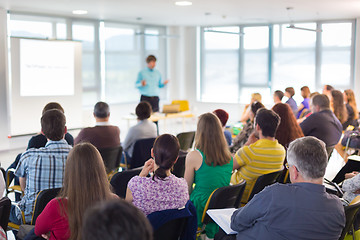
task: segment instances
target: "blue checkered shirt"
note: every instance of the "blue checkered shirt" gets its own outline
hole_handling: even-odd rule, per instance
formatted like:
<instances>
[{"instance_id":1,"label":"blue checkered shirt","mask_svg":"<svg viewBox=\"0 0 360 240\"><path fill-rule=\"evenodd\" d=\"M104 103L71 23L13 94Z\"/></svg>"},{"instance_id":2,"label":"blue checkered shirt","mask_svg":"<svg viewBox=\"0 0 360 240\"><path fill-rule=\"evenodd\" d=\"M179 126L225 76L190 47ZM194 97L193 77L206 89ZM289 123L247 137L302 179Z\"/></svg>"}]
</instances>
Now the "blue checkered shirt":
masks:
<instances>
[{"instance_id":1,"label":"blue checkered shirt","mask_svg":"<svg viewBox=\"0 0 360 240\"><path fill-rule=\"evenodd\" d=\"M64 174L65 164L67 156L72 147L64 140L54 141L49 140L45 146L45 147L37 149L33 148L28 150L22 154L18 165L15 172L15 176L26 178L26 185L24 195L19 204L20 209L25 212L25 223L30 223L35 202L36 196L41 190L62 187Z\"/></svg>"}]
</instances>

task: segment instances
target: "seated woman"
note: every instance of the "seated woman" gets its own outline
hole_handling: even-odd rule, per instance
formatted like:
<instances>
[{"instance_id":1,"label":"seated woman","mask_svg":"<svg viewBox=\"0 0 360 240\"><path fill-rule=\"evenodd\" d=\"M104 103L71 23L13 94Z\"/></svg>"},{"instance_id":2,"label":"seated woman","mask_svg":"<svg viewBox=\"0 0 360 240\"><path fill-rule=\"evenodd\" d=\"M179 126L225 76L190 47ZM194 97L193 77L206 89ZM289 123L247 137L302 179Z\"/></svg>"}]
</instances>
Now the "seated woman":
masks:
<instances>
[{"instance_id":1,"label":"seated woman","mask_svg":"<svg viewBox=\"0 0 360 240\"><path fill-rule=\"evenodd\" d=\"M347 120L343 125L343 127L346 127L350 125L357 127L358 125L357 121L359 118L359 111L358 111L354 93L353 90L349 89L348 89L343 92L344 97L344 100L348 115L348 119Z\"/></svg>"},{"instance_id":2,"label":"seated woman","mask_svg":"<svg viewBox=\"0 0 360 240\"><path fill-rule=\"evenodd\" d=\"M118 197L110 192L110 185L106 173L104 164L100 154L96 148L89 143L80 143L73 148L69 154L66 162L63 187L58 198L51 200L37 219L35 226L35 234L48 239L67 240L65 239L77 240L81 240L81 229L85 211L99 202Z\"/></svg>"},{"instance_id":3,"label":"seated woman","mask_svg":"<svg viewBox=\"0 0 360 240\"><path fill-rule=\"evenodd\" d=\"M229 115L225 110L221 109L215 109L213 113L218 117L222 125L222 128L224 132L225 138L227 142L227 143L230 147L232 143L232 133L225 129L226 128L226 124L228 120L229 116Z\"/></svg>"},{"instance_id":4,"label":"seated woman","mask_svg":"<svg viewBox=\"0 0 360 240\"><path fill-rule=\"evenodd\" d=\"M302 130L297 122L295 117L293 113L292 115L292 110L288 104L279 103L275 105L274 105L272 109L275 112L280 116L281 120L280 124L275 134L275 139L277 139L279 143L287 149L288 146L290 142L296 139L304 136ZM284 164L286 163L285 161Z\"/></svg>"},{"instance_id":5,"label":"seated woman","mask_svg":"<svg viewBox=\"0 0 360 240\"><path fill-rule=\"evenodd\" d=\"M257 110L261 108L265 108L265 106L260 102L255 102L251 104L251 110L249 114L250 118L250 121L245 124L241 132L235 137L233 141L233 145L229 148L232 153L236 153L238 149L240 149L247 141L249 137L254 131L254 120Z\"/></svg>"},{"instance_id":6,"label":"seated woman","mask_svg":"<svg viewBox=\"0 0 360 240\"><path fill-rule=\"evenodd\" d=\"M126 196L126 200L131 202L147 215L153 212L184 207L186 203L189 199L189 195L185 179L176 177L171 173L171 169L178 159L180 146L178 140L175 136L169 134L165 134L160 136L155 140L151 155L154 158L146 161L144 167L139 175L134 177L129 181ZM154 172L153 177L146 177L150 172Z\"/></svg>"},{"instance_id":7,"label":"seated woman","mask_svg":"<svg viewBox=\"0 0 360 240\"><path fill-rule=\"evenodd\" d=\"M198 219L198 227L202 226L201 219L207 200L213 191L218 188L229 185L233 166L233 161L225 139L219 119L213 113L205 113L199 117L195 139L195 146L196 150L190 152L186 157L185 170L185 178L188 184L189 192L191 192L190 199L196 207ZM208 238L214 238L214 237L218 230L218 226L214 223L206 224L205 230ZM194 182L196 186L192 190Z\"/></svg>"},{"instance_id":8,"label":"seated woman","mask_svg":"<svg viewBox=\"0 0 360 240\"><path fill-rule=\"evenodd\" d=\"M344 103L344 99L343 95L340 91L336 90L332 90L331 92L330 105L331 110L333 111L335 115L341 123L342 125L343 123L343 129L344 131L347 127L348 126L344 123L346 122L348 118L348 114Z\"/></svg>"},{"instance_id":9,"label":"seated woman","mask_svg":"<svg viewBox=\"0 0 360 240\"><path fill-rule=\"evenodd\" d=\"M342 189L344 192L343 199L344 199L349 203L356 197L360 195L360 176L359 172L352 172L345 174L345 176L346 180L343 182Z\"/></svg>"},{"instance_id":10,"label":"seated woman","mask_svg":"<svg viewBox=\"0 0 360 240\"><path fill-rule=\"evenodd\" d=\"M252 93L251 95L251 99L250 103L245 105L242 115L240 119L240 122L243 122L244 124L249 121L250 117L251 105L255 102L260 102L261 104L262 98L262 97L260 93Z\"/></svg>"}]
</instances>

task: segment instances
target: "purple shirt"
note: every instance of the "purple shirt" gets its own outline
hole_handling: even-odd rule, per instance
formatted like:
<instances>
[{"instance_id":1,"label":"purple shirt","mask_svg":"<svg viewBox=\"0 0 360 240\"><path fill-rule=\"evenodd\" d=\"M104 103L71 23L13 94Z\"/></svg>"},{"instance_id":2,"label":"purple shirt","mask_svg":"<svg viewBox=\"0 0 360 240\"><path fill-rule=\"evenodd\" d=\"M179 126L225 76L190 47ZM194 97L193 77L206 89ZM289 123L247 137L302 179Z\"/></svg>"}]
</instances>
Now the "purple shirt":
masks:
<instances>
[{"instance_id":1,"label":"purple shirt","mask_svg":"<svg viewBox=\"0 0 360 240\"><path fill-rule=\"evenodd\" d=\"M188 186L186 180L183 178L178 178L173 175L171 175L163 180L155 178L155 182L151 177L144 177L136 176L131 179L128 184L128 188L131 190L133 198L133 204L141 210L147 215L153 212L184 207L186 203L189 199Z\"/></svg>"}]
</instances>

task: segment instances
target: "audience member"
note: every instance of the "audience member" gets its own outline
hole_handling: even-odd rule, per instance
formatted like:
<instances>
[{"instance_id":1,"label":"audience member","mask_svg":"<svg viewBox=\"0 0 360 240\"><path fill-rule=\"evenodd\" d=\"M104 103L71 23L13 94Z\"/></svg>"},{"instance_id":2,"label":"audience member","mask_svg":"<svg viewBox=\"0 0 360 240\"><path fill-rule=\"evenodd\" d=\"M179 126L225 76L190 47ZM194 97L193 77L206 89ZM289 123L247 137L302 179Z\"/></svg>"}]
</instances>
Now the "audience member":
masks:
<instances>
[{"instance_id":1,"label":"audience member","mask_svg":"<svg viewBox=\"0 0 360 240\"><path fill-rule=\"evenodd\" d=\"M221 109L218 109L213 112L219 119L220 121L221 122L225 137L226 140L228 145L231 146L232 142L232 133L225 129L226 128L226 124L228 120L229 116L229 115L225 110Z\"/></svg>"},{"instance_id":2,"label":"audience member","mask_svg":"<svg viewBox=\"0 0 360 240\"><path fill-rule=\"evenodd\" d=\"M96 122L95 127L89 127L82 129L78 135L75 139L75 144L82 142L88 142L94 145L96 148L101 149L115 147L120 146L120 131L118 127L109 124L110 113L110 109L108 104L104 102L99 102L95 104L93 114Z\"/></svg>"},{"instance_id":3,"label":"audience member","mask_svg":"<svg viewBox=\"0 0 360 240\"><path fill-rule=\"evenodd\" d=\"M31 138L28 143L27 149L26 150L33 148L38 148L45 147L46 143L47 143L47 139L43 133L31 137ZM56 102L51 102L47 104L46 104L42 111L42 116L47 110L56 109L64 113L64 110L60 104ZM74 141L73 137L68 131L65 135L65 139L69 145L73 146L74 145ZM19 162L21 155L21 154L22 153L18 154L14 162L9 166L7 170L12 169L16 169L17 166ZM14 177L14 185L19 185L19 182L18 177L10 175L10 183ZM20 201L20 195L19 193L15 193L15 197L16 201Z\"/></svg>"},{"instance_id":4,"label":"audience member","mask_svg":"<svg viewBox=\"0 0 360 240\"><path fill-rule=\"evenodd\" d=\"M138 119L138 123L134 126L130 128L123 144L123 148L127 155L131 158L133 153L133 148L136 141L140 139L151 138L155 138L157 135L157 129L156 124L149 120L150 117L152 112L150 104L147 102L143 101L138 104L135 111Z\"/></svg>"},{"instance_id":5,"label":"audience member","mask_svg":"<svg viewBox=\"0 0 360 240\"><path fill-rule=\"evenodd\" d=\"M97 149L91 143L79 143L70 152L66 162L64 178L64 184L58 198L53 199L48 203L43 211L37 218L35 226L35 233L36 235L45 237L50 240L55 239L72 240L89 239L81 237L81 229L85 211L99 202L118 197L110 192L110 188L102 158Z\"/></svg>"},{"instance_id":6,"label":"audience member","mask_svg":"<svg viewBox=\"0 0 360 240\"><path fill-rule=\"evenodd\" d=\"M345 226L345 215L343 206L337 196L326 193L325 188L322 184L327 164L327 155L324 142L312 137L304 137L295 140L290 144L287 155L290 177L292 184L279 184L277 183L267 187L255 196L246 206L239 209L234 212L231 218L231 228L238 233L236 239L242 240L253 239L339 239L342 231Z\"/></svg>"},{"instance_id":7,"label":"audience member","mask_svg":"<svg viewBox=\"0 0 360 240\"><path fill-rule=\"evenodd\" d=\"M189 152L186 158L185 169L185 178L188 184L190 194L190 199L196 207L198 219L198 226L202 227L201 219L207 200L213 191L218 188L229 185L232 169L232 158L223 133L219 119L213 113L204 113L199 118L195 139L195 146L196 150ZM205 228L207 238L214 238L214 236L218 230L218 226L214 223L208 223ZM192 188L194 182L195 184L194 190Z\"/></svg>"},{"instance_id":8,"label":"audience member","mask_svg":"<svg viewBox=\"0 0 360 240\"><path fill-rule=\"evenodd\" d=\"M359 111L358 111L354 93L353 90L349 89L348 89L344 91L344 100L348 115L347 121L343 124L343 128L345 126L351 125L356 127L357 126L358 126L357 120L359 119Z\"/></svg>"},{"instance_id":9,"label":"audience member","mask_svg":"<svg viewBox=\"0 0 360 240\"><path fill-rule=\"evenodd\" d=\"M310 99L310 90L308 86L303 86L301 89L301 95L303 98L304 99L299 106L297 112L296 118L298 119L304 117L307 111L310 111L310 107L309 103Z\"/></svg>"},{"instance_id":10,"label":"audience member","mask_svg":"<svg viewBox=\"0 0 360 240\"><path fill-rule=\"evenodd\" d=\"M305 136L312 136L316 137L324 142L326 146L328 153L329 158L335 145L338 143L342 133L342 126L340 122L334 114L330 109L329 98L324 94L314 95L310 102L310 105L313 113L303 121L300 125Z\"/></svg>"},{"instance_id":11,"label":"audience member","mask_svg":"<svg viewBox=\"0 0 360 240\"><path fill-rule=\"evenodd\" d=\"M97 240L101 239L112 240L131 240L135 239L148 240L153 240L152 227L142 212L132 205L123 200L117 200L104 203L88 210L85 215L82 231L82 239L91 240Z\"/></svg>"},{"instance_id":12,"label":"audience member","mask_svg":"<svg viewBox=\"0 0 360 240\"><path fill-rule=\"evenodd\" d=\"M342 189L344 192L343 199L347 201L347 203L349 203L356 197L360 195L360 176L359 172L352 172L345 174L345 176L346 180L344 181L342 185Z\"/></svg>"},{"instance_id":13,"label":"audience member","mask_svg":"<svg viewBox=\"0 0 360 240\"><path fill-rule=\"evenodd\" d=\"M337 174L332 181L333 182L339 184L345 180L347 174L351 174L351 173L360 171L360 161L348 159L346 163L340 170Z\"/></svg>"},{"instance_id":14,"label":"audience member","mask_svg":"<svg viewBox=\"0 0 360 240\"><path fill-rule=\"evenodd\" d=\"M18 205L18 207L12 205L10 217L10 221L16 224L20 224L22 222L21 211L23 211L25 216L25 223L30 223L32 216L35 200L39 191L46 189L62 187L64 170L66 159L68 154L72 147L64 140L64 136L67 130L66 125L66 120L64 115L61 111L54 109L45 112L41 118L41 125L42 131L48 140L44 148L37 149L33 148L28 150L22 154L18 165L14 174L19 177L21 189L25 193Z\"/></svg>"},{"instance_id":15,"label":"audience member","mask_svg":"<svg viewBox=\"0 0 360 240\"><path fill-rule=\"evenodd\" d=\"M273 95L274 104L276 104L282 102L282 98L284 97L284 93L280 90L276 90Z\"/></svg>"},{"instance_id":16,"label":"audience member","mask_svg":"<svg viewBox=\"0 0 360 240\"><path fill-rule=\"evenodd\" d=\"M250 117L251 105L255 102L260 102L261 104L262 98L262 97L260 93L252 93L251 95L251 99L250 103L245 105L242 115L240 119L240 123L241 122L245 123L249 121Z\"/></svg>"},{"instance_id":17,"label":"audience member","mask_svg":"<svg viewBox=\"0 0 360 240\"><path fill-rule=\"evenodd\" d=\"M292 141L296 139L304 136L302 130L296 120L295 116L293 115L289 105L281 103L277 103L279 104L274 105L272 109L273 111L279 115L281 120L278 128L275 134L275 139L283 146L284 146L286 150L287 148Z\"/></svg>"},{"instance_id":18,"label":"audience member","mask_svg":"<svg viewBox=\"0 0 360 240\"><path fill-rule=\"evenodd\" d=\"M348 116L346 108L344 103L344 99L343 95L340 91L336 90L333 90L332 92L331 90L330 107L339 121L343 124L347 121ZM345 126L343 125L343 129L346 129L347 126Z\"/></svg>"},{"instance_id":19,"label":"audience member","mask_svg":"<svg viewBox=\"0 0 360 240\"><path fill-rule=\"evenodd\" d=\"M295 96L295 91L293 87L286 87L284 95L289 99L286 102L290 107L294 115L295 116L296 116L298 109L296 101L293 98L294 94Z\"/></svg>"},{"instance_id":20,"label":"audience member","mask_svg":"<svg viewBox=\"0 0 360 240\"><path fill-rule=\"evenodd\" d=\"M334 87L330 85L324 85L323 89L322 94L325 94L330 100L331 96L331 91L335 90L334 89Z\"/></svg>"},{"instance_id":21,"label":"audience member","mask_svg":"<svg viewBox=\"0 0 360 240\"><path fill-rule=\"evenodd\" d=\"M254 121L255 129L255 133L259 138L259 140L249 146L245 146L238 150L235 156L235 161L233 161L233 169L237 171L232 174L231 183L236 184L243 180L246 180L246 186L241 201L242 203L246 203L250 194L250 191L259 176L282 169L285 156L285 149L275 138L275 134L280 122L280 116L273 111L262 108L258 110Z\"/></svg>"},{"instance_id":22,"label":"audience member","mask_svg":"<svg viewBox=\"0 0 360 240\"><path fill-rule=\"evenodd\" d=\"M184 207L189 198L187 183L185 179L174 176L170 171L178 159L180 147L178 140L175 136L169 134L165 134L160 136L155 140L151 155L153 159L149 159L145 164L144 167L139 175L134 177L129 181L126 196L126 200L132 203L147 215L153 212ZM150 172L154 172L153 177L147 177Z\"/></svg>"},{"instance_id":23,"label":"audience member","mask_svg":"<svg viewBox=\"0 0 360 240\"><path fill-rule=\"evenodd\" d=\"M249 115L250 117L250 121L246 123L243 127L241 131L235 138L233 141L233 145L230 147L230 151L233 153L234 153L244 145L247 141L249 137L254 131L254 120L257 110L261 108L265 108L263 104L259 102L255 102L251 104L251 110Z\"/></svg>"}]
</instances>

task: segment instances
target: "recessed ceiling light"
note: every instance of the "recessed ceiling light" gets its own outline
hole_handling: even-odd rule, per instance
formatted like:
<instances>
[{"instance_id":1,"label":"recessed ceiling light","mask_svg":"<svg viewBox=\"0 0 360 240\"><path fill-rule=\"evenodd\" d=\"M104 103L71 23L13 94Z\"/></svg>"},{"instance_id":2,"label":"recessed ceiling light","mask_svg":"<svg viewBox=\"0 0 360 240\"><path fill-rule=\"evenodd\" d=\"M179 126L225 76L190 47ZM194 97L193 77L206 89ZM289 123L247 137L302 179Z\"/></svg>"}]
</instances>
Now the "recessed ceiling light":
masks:
<instances>
[{"instance_id":1,"label":"recessed ceiling light","mask_svg":"<svg viewBox=\"0 0 360 240\"><path fill-rule=\"evenodd\" d=\"M84 10L73 10L72 13L76 15L84 15L88 13L88 11Z\"/></svg>"},{"instance_id":2,"label":"recessed ceiling light","mask_svg":"<svg viewBox=\"0 0 360 240\"><path fill-rule=\"evenodd\" d=\"M192 2L188 1L179 1L175 2L175 5L180 6L191 6L192 4Z\"/></svg>"}]
</instances>

